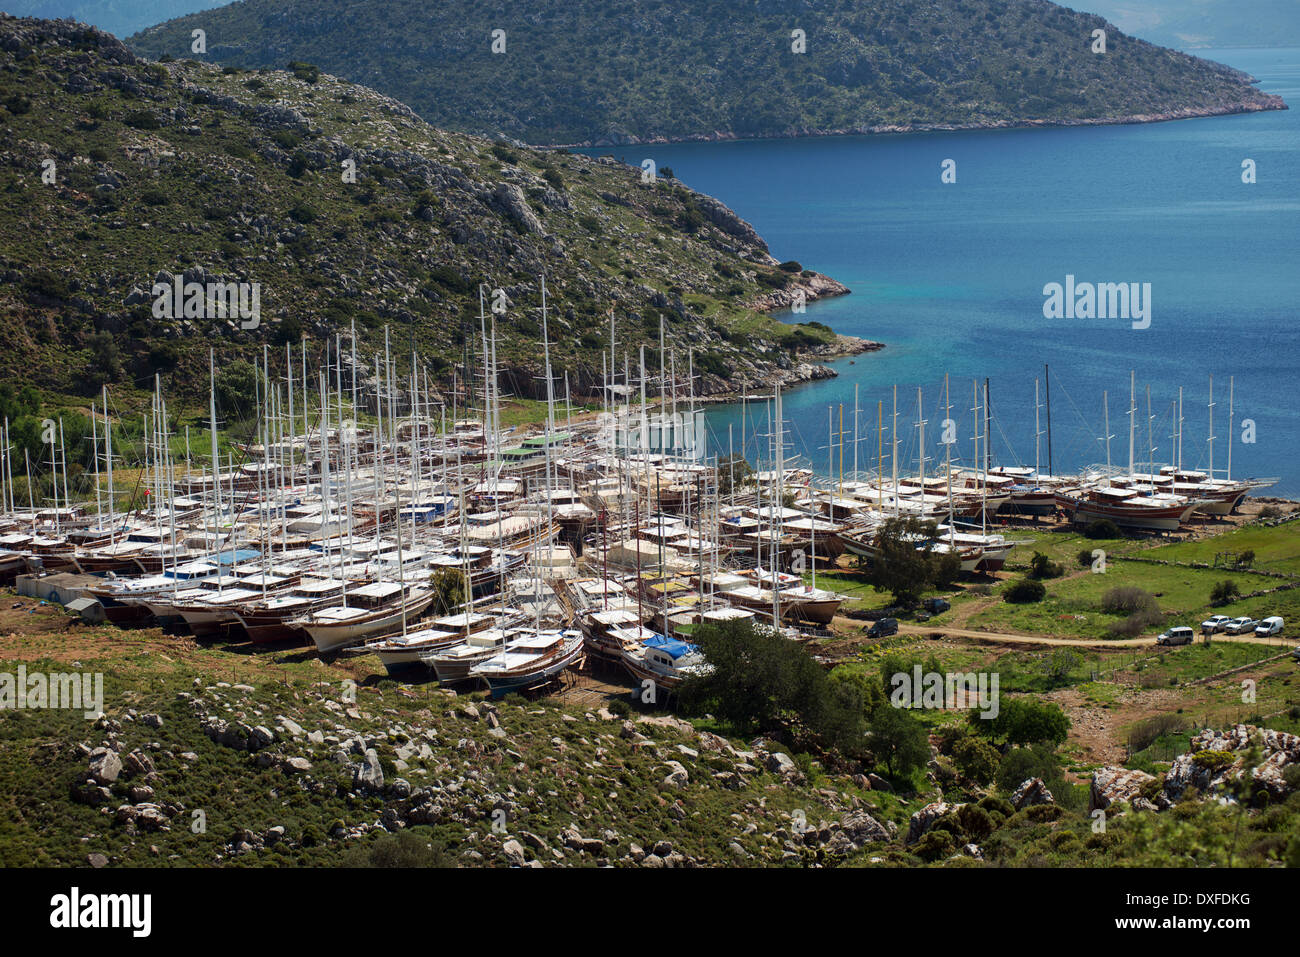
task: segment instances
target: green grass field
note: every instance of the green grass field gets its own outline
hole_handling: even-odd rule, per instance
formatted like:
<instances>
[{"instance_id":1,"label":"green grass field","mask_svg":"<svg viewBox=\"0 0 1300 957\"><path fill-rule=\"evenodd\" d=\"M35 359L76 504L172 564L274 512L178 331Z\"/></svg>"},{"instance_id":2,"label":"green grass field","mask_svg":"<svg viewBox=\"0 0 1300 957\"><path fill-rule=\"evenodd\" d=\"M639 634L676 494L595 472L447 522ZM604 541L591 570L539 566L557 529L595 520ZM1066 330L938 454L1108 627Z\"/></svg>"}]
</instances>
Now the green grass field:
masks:
<instances>
[{"instance_id":1,"label":"green grass field","mask_svg":"<svg viewBox=\"0 0 1300 957\"><path fill-rule=\"evenodd\" d=\"M1196 562L1213 563L1217 554L1224 552L1241 553L1251 551L1255 553L1254 567L1266 571L1300 575L1300 528L1284 525L1270 528L1259 526L1240 528L1210 539L1176 543L1151 549L1145 553L1149 558L1187 563Z\"/></svg>"}]
</instances>

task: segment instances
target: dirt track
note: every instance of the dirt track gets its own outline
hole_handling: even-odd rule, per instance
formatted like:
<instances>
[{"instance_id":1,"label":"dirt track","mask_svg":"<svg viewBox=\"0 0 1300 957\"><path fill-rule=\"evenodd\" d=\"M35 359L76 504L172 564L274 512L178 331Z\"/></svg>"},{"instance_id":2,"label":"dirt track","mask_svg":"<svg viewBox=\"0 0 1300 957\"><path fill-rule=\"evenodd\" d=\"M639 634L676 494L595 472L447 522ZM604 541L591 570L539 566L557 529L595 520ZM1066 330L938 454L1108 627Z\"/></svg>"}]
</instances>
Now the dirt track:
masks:
<instances>
[{"instance_id":1,"label":"dirt track","mask_svg":"<svg viewBox=\"0 0 1300 957\"><path fill-rule=\"evenodd\" d=\"M988 632L953 628L940 625L915 625L899 623L899 633L918 635L940 635L947 638L967 639L999 644L1012 644L1109 648L1130 648L1156 645L1156 637L1145 637L1133 639L1071 639ZM1295 639L1281 636L1262 638L1254 636L1226 636L1217 636L1215 640L1229 641L1273 646L1281 648L1291 647Z\"/></svg>"}]
</instances>

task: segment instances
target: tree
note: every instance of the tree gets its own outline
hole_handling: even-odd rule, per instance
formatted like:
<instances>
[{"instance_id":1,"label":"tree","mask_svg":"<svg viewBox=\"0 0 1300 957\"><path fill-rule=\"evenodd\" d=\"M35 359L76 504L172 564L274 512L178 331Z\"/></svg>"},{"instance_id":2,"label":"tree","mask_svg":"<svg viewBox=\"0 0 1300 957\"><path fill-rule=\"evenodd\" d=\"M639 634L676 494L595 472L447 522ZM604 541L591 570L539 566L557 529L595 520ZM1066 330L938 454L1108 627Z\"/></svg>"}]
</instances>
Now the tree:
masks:
<instances>
[{"instance_id":1,"label":"tree","mask_svg":"<svg viewBox=\"0 0 1300 957\"><path fill-rule=\"evenodd\" d=\"M251 413L256 402L258 373L254 366L242 359L237 359L221 367L217 372L215 378L216 397L222 414L229 418L239 418L242 414Z\"/></svg>"},{"instance_id":2,"label":"tree","mask_svg":"<svg viewBox=\"0 0 1300 957\"><path fill-rule=\"evenodd\" d=\"M464 575L459 569L447 568L434 572L430 579L430 586L434 593L433 607L438 615L443 616L451 614L467 601Z\"/></svg>"},{"instance_id":3,"label":"tree","mask_svg":"<svg viewBox=\"0 0 1300 957\"><path fill-rule=\"evenodd\" d=\"M35 416L40 407L41 401L40 395L34 386L27 385L18 390L9 382L0 383L0 419L7 418L12 422L22 416Z\"/></svg>"},{"instance_id":4,"label":"tree","mask_svg":"<svg viewBox=\"0 0 1300 957\"><path fill-rule=\"evenodd\" d=\"M1052 748L1042 745L1013 748L1003 755L996 777L997 786L1005 792L1012 792L1025 781L1034 777L1041 778L1055 796L1065 790L1062 786L1063 780L1059 761Z\"/></svg>"},{"instance_id":5,"label":"tree","mask_svg":"<svg viewBox=\"0 0 1300 957\"><path fill-rule=\"evenodd\" d=\"M889 707L882 707L877 709L869 724L871 746L878 760L882 760L890 776L908 776L915 770L925 765L930 757L927 732L923 724L904 709Z\"/></svg>"},{"instance_id":6,"label":"tree","mask_svg":"<svg viewBox=\"0 0 1300 957\"><path fill-rule=\"evenodd\" d=\"M979 785L986 784L992 780L998 769L1001 757L997 749L984 740L969 735L959 739L953 746L952 755L954 764L964 777Z\"/></svg>"},{"instance_id":7,"label":"tree","mask_svg":"<svg viewBox=\"0 0 1300 957\"><path fill-rule=\"evenodd\" d=\"M704 625L697 630L693 638L712 668L708 673L689 676L678 690L678 705L689 714L711 713L729 723L771 734L807 736L804 742L823 749L834 748L846 754L862 753L866 695L852 682L841 679L834 681L802 647L771 631L744 620Z\"/></svg>"},{"instance_id":8,"label":"tree","mask_svg":"<svg viewBox=\"0 0 1300 957\"><path fill-rule=\"evenodd\" d=\"M1066 739L1071 723L1069 719L1057 705L1022 697L1001 701L997 715L992 718L984 718L979 711L971 711L969 718L972 728L979 734L1014 745L1045 743L1057 746Z\"/></svg>"},{"instance_id":9,"label":"tree","mask_svg":"<svg viewBox=\"0 0 1300 957\"><path fill-rule=\"evenodd\" d=\"M1080 661L1080 656L1068 648L1056 648L1049 654L1044 667L1049 687L1054 688L1067 683L1070 674Z\"/></svg>"},{"instance_id":10,"label":"tree","mask_svg":"<svg viewBox=\"0 0 1300 957\"><path fill-rule=\"evenodd\" d=\"M878 589L890 592L895 604L905 607L915 607L926 588L950 583L960 571L960 558L953 553L937 551L938 535L936 523L908 516L887 519L880 528L875 540L875 554L869 559L859 561L864 567L866 580Z\"/></svg>"},{"instance_id":11,"label":"tree","mask_svg":"<svg viewBox=\"0 0 1300 957\"><path fill-rule=\"evenodd\" d=\"M100 330L90 336L87 343L91 354L91 372L89 378L97 386L116 381L120 377L121 371L118 349L112 334L105 330Z\"/></svg>"},{"instance_id":12,"label":"tree","mask_svg":"<svg viewBox=\"0 0 1300 957\"><path fill-rule=\"evenodd\" d=\"M1035 550L1030 562L1030 577L1034 579L1047 579L1060 577L1064 570L1060 564L1052 561L1048 555Z\"/></svg>"},{"instance_id":13,"label":"tree","mask_svg":"<svg viewBox=\"0 0 1300 957\"><path fill-rule=\"evenodd\" d=\"M720 460L717 468L718 480L718 494L723 497L730 496L735 489L751 484L751 478L754 472L753 468L743 455L733 454Z\"/></svg>"},{"instance_id":14,"label":"tree","mask_svg":"<svg viewBox=\"0 0 1300 957\"><path fill-rule=\"evenodd\" d=\"M350 867L398 868L443 867L449 866L445 850L442 845L412 830L404 830L396 834L384 834L367 847L363 846L354 848L345 855L344 864Z\"/></svg>"},{"instance_id":15,"label":"tree","mask_svg":"<svg viewBox=\"0 0 1300 957\"><path fill-rule=\"evenodd\" d=\"M1046 588L1042 583L1036 580L1027 578L1018 580L1009 584L1003 591L1003 597L1006 602L1018 604L1034 603L1042 600L1046 594Z\"/></svg>"},{"instance_id":16,"label":"tree","mask_svg":"<svg viewBox=\"0 0 1300 957\"><path fill-rule=\"evenodd\" d=\"M1240 596L1240 589L1234 580L1223 580L1213 586L1210 597L1211 606L1222 606L1230 603Z\"/></svg>"},{"instance_id":17,"label":"tree","mask_svg":"<svg viewBox=\"0 0 1300 957\"><path fill-rule=\"evenodd\" d=\"M1108 519L1097 519L1085 526L1084 537L1093 540L1111 540L1120 538L1122 534L1118 526L1112 521Z\"/></svg>"}]
</instances>

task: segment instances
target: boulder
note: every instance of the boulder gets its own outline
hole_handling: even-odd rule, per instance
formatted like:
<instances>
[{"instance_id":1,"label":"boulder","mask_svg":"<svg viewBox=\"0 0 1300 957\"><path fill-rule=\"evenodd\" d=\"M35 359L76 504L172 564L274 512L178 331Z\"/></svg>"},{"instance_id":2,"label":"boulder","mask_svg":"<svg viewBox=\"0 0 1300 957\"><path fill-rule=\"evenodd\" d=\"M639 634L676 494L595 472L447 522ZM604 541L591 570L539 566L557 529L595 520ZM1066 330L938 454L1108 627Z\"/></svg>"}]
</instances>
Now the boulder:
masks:
<instances>
[{"instance_id":1,"label":"boulder","mask_svg":"<svg viewBox=\"0 0 1300 957\"><path fill-rule=\"evenodd\" d=\"M539 235L544 231L540 221L529 205L520 187L514 184L502 182L497 185L491 196L492 205L502 212L517 226L524 232Z\"/></svg>"},{"instance_id":2,"label":"boulder","mask_svg":"<svg viewBox=\"0 0 1300 957\"><path fill-rule=\"evenodd\" d=\"M1179 800L1189 788L1194 788L1205 796L1223 791L1225 785L1245 772L1247 755L1253 744L1257 742L1259 762L1249 772L1254 782L1267 791L1272 800L1284 800L1293 789L1285 781L1284 772L1287 767L1300 762L1300 735L1247 725L1237 725L1226 730L1206 729L1191 739L1188 752L1177 757L1165 778L1162 797L1166 803ZM1222 767L1197 760L1197 755L1205 751L1229 753L1234 759L1233 764Z\"/></svg>"},{"instance_id":3,"label":"boulder","mask_svg":"<svg viewBox=\"0 0 1300 957\"><path fill-rule=\"evenodd\" d=\"M1090 791L1089 810L1105 809L1118 801L1128 802L1138 795L1144 785L1156 779L1151 775L1141 771L1109 766L1096 769L1093 774Z\"/></svg>"},{"instance_id":4,"label":"boulder","mask_svg":"<svg viewBox=\"0 0 1300 957\"><path fill-rule=\"evenodd\" d=\"M940 801L936 801L928 804L912 814L909 823L909 829L904 843L910 845L914 843L927 833L933 824L946 813L955 810L964 805L955 805Z\"/></svg>"},{"instance_id":5,"label":"boulder","mask_svg":"<svg viewBox=\"0 0 1300 957\"><path fill-rule=\"evenodd\" d=\"M673 787L678 788L685 787L689 781L689 773L683 765L676 761L669 760L665 763L665 767L669 770L669 774L662 780L665 787Z\"/></svg>"},{"instance_id":6,"label":"boulder","mask_svg":"<svg viewBox=\"0 0 1300 957\"><path fill-rule=\"evenodd\" d=\"M291 719L280 715L277 720L282 728L291 736L295 738L301 736L304 732L302 727Z\"/></svg>"},{"instance_id":7,"label":"boulder","mask_svg":"<svg viewBox=\"0 0 1300 957\"><path fill-rule=\"evenodd\" d=\"M869 773L866 777L871 790L877 790L887 792L892 792L893 788L885 779L874 773Z\"/></svg>"},{"instance_id":8,"label":"boulder","mask_svg":"<svg viewBox=\"0 0 1300 957\"><path fill-rule=\"evenodd\" d=\"M152 758L145 752L139 749L135 749L126 755L123 759L124 768L128 773L136 775L147 775L153 773L156 769Z\"/></svg>"},{"instance_id":9,"label":"boulder","mask_svg":"<svg viewBox=\"0 0 1300 957\"><path fill-rule=\"evenodd\" d=\"M145 785L133 785L128 791L128 797L134 803L138 804L152 802L155 796L153 788Z\"/></svg>"},{"instance_id":10,"label":"boulder","mask_svg":"<svg viewBox=\"0 0 1300 957\"><path fill-rule=\"evenodd\" d=\"M526 863L526 857L524 848L516 839L510 839L503 843L501 850L507 861L512 866L523 867Z\"/></svg>"},{"instance_id":11,"label":"boulder","mask_svg":"<svg viewBox=\"0 0 1300 957\"><path fill-rule=\"evenodd\" d=\"M118 754L114 751L102 747L94 750L91 754L89 765L90 774L98 784L104 785L112 784L117 780L123 769L123 764Z\"/></svg>"},{"instance_id":12,"label":"boulder","mask_svg":"<svg viewBox=\"0 0 1300 957\"><path fill-rule=\"evenodd\" d=\"M1032 778L1025 781L1016 789L1011 798L1012 805L1018 810L1041 804L1055 804L1054 797L1041 778Z\"/></svg>"},{"instance_id":13,"label":"boulder","mask_svg":"<svg viewBox=\"0 0 1300 957\"><path fill-rule=\"evenodd\" d=\"M766 769L783 777L792 777L800 774L798 767L788 755L782 752L773 752L767 756L765 763Z\"/></svg>"},{"instance_id":14,"label":"boulder","mask_svg":"<svg viewBox=\"0 0 1300 957\"><path fill-rule=\"evenodd\" d=\"M376 791L382 789L384 782L384 777L377 753L372 747L365 751L362 761L354 766L353 786L354 790L367 790Z\"/></svg>"},{"instance_id":15,"label":"boulder","mask_svg":"<svg viewBox=\"0 0 1300 957\"><path fill-rule=\"evenodd\" d=\"M886 842L890 840L890 834L881 824L864 811L853 811L841 820L839 828L835 833L845 835L852 847L856 849L873 842Z\"/></svg>"}]
</instances>

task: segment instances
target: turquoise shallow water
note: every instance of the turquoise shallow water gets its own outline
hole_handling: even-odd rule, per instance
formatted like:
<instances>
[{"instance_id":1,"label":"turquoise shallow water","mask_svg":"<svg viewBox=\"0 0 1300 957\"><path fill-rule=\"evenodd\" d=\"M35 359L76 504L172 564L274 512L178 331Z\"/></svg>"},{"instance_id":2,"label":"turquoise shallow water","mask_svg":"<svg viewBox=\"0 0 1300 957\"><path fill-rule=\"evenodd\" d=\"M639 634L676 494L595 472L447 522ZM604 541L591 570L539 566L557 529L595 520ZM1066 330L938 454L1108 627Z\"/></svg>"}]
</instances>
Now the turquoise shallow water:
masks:
<instances>
[{"instance_id":1,"label":"turquoise shallow water","mask_svg":"<svg viewBox=\"0 0 1300 957\"><path fill-rule=\"evenodd\" d=\"M796 388L784 397L789 450L822 472L827 467L827 408L844 404L846 430L851 428L854 385L861 400L861 462L875 456L877 401L883 401L888 429L894 384L899 387L900 463L914 466L917 459L916 388L922 388L929 463L941 460L942 383L949 373L959 443L954 454L972 457L971 380L991 381L994 459L1004 464L1034 464L1034 379L1051 367L1054 464L1057 472L1104 460L1103 393L1109 394L1111 458L1127 465L1130 369L1138 383L1138 460L1148 458L1146 388L1150 385L1154 459L1168 461L1177 389L1184 387L1183 465L1208 466L1208 378L1214 374L1216 472L1226 465L1228 378L1234 377L1233 475L1280 476L1276 493L1300 496L1300 417L1296 413L1300 336L1296 329L1300 272L1300 49L1210 51L1204 55L1247 71L1293 106L1290 111L1129 126L643 146L616 151L630 163L650 157L696 189L715 195L756 226L778 259L793 259L845 282L854 294L810 306L802 318L887 344L880 352L835 363L839 378ZM1151 327L1137 330L1121 319L1045 319L1043 287L1069 275L1080 281L1151 283ZM728 423L739 441L739 408L719 405L708 412L716 449L726 451ZM957 162L957 183L940 183L944 159ZM1254 159L1258 182L1242 184L1241 163ZM1242 419L1254 420L1255 442L1243 442ZM762 444L749 431L751 459ZM852 463L851 435L845 447L845 469Z\"/></svg>"}]
</instances>

